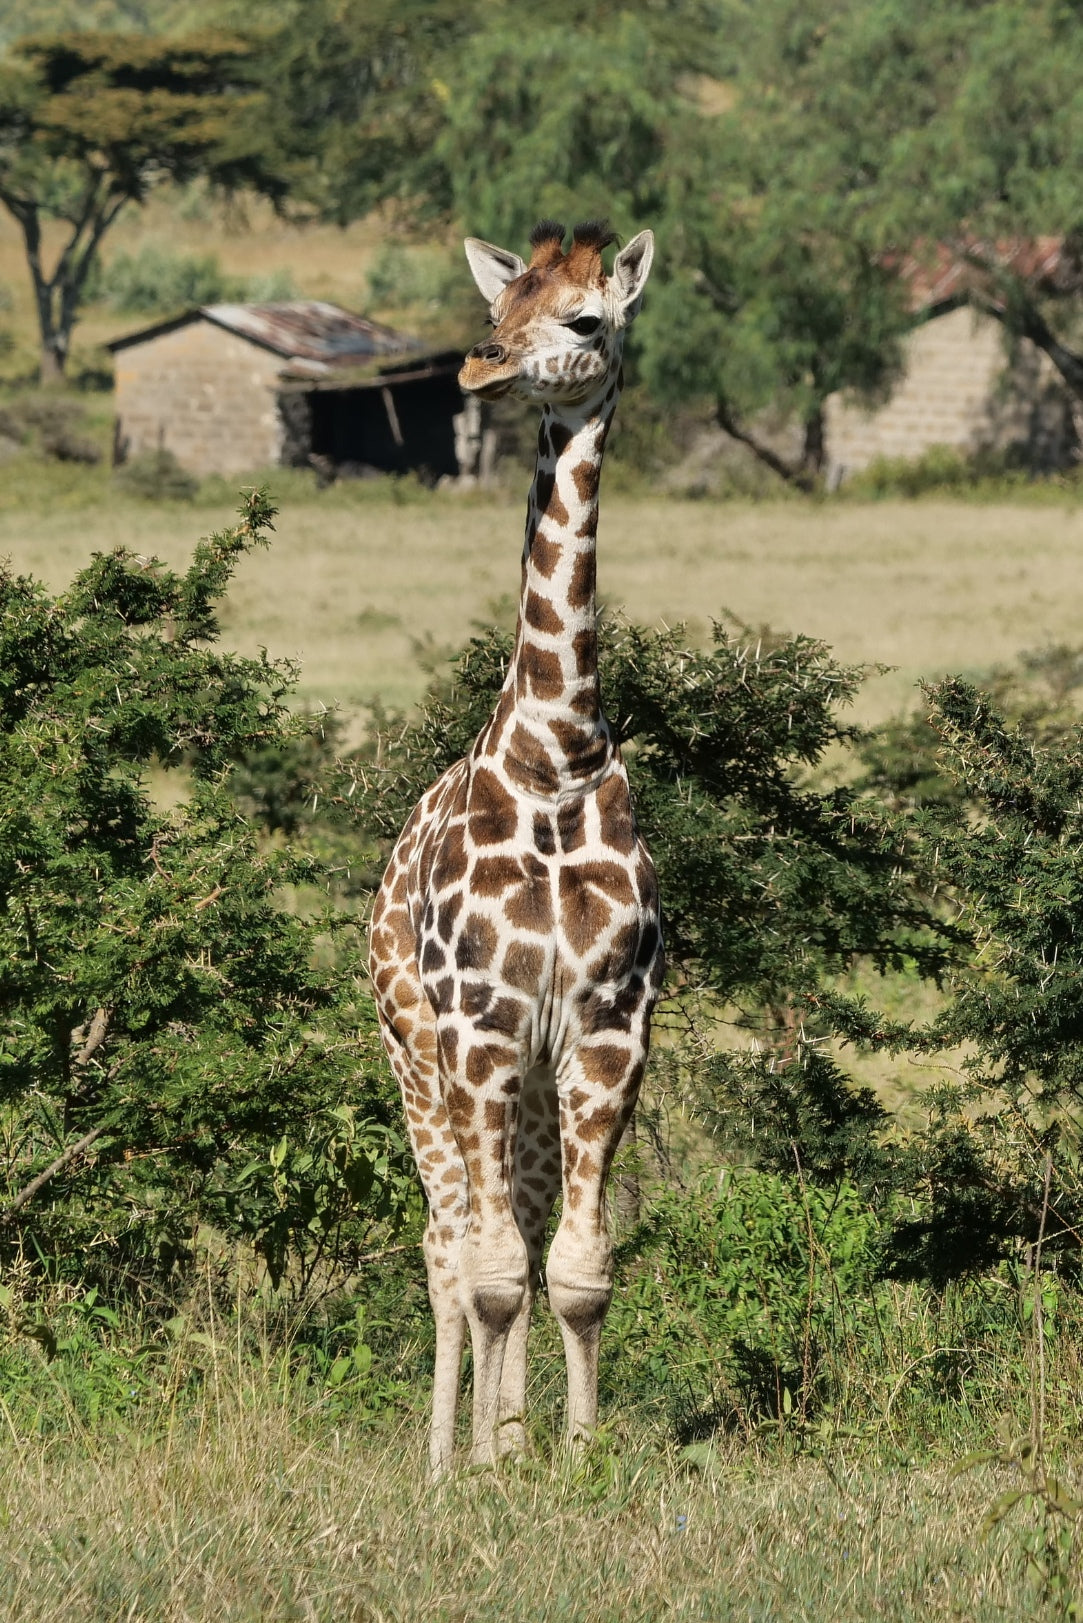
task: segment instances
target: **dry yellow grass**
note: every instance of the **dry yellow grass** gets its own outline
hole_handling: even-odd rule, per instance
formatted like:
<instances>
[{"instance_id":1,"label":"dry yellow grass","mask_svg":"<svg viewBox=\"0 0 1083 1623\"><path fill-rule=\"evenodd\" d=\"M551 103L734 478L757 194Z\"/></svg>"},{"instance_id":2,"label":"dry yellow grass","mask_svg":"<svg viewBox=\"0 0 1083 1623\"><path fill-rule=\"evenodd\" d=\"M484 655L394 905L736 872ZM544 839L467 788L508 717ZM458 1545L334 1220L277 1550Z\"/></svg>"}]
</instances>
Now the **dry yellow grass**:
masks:
<instances>
[{"instance_id":1,"label":"dry yellow grass","mask_svg":"<svg viewBox=\"0 0 1083 1623\"><path fill-rule=\"evenodd\" d=\"M600 533L600 586L603 599L645 622L685 620L697 641L708 634L710 620L728 611L747 623L822 636L842 660L895 667L868 684L858 714L869 720L911 702L917 678L949 671L978 671L1043 642L1078 638L1082 595L1083 513L1071 508L926 503L725 505L615 496L604 499ZM414 645L457 647L477 622L508 615L517 590L524 502L440 494L400 503L345 489L284 499L272 550L242 561L223 623L226 640L246 652L260 645L302 661L301 698L353 708L377 696L394 706L414 702L426 683ZM97 550L123 545L182 564L199 534L230 521L232 510L155 506L119 501L81 509L0 511L0 553L58 588Z\"/></svg>"},{"instance_id":2,"label":"dry yellow grass","mask_svg":"<svg viewBox=\"0 0 1083 1623\"><path fill-rule=\"evenodd\" d=\"M263 1623L269 1619L317 1623L535 1623L549 1619L599 1623L657 1623L835 1619L841 1623L938 1617L977 1620L1053 1617L1027 1579L1024 1559L1009 1528L980 1538L981 1515L1006 1480L988 1471L952 1481L945 1469L888 1471L832 1458L794 1463L724 1442L701 1451L697 1470L656 1438L616 1438L577 1462L558 1456L496 1473L463 1472L434 1489L425 1486L419 1427L365 1426L305 1408L250 1368L225 1367L193 1410L131 1434L40 1439L9 1436L0 1463L3 1551L0 1561L0 1605L7 1620L80 1623L122 1618L137 1623Z\"/></svg>"}]
</instances>

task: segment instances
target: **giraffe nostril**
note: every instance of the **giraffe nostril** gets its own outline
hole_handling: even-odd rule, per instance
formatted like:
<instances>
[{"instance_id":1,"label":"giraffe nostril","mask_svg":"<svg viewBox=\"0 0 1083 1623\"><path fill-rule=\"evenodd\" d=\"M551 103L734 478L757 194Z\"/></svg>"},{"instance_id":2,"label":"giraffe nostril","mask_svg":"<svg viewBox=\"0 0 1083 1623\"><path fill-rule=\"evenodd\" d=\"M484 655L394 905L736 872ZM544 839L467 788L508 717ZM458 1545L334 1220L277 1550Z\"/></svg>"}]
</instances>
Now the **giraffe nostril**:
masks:
<instances>
[{"instance_id":1,"label":"giraffe nostril","mask_svg":"<svg viewBox=\"0 0 1083 1623\"><path fill-rule=\"evenodd\" d=\"M503 363L507 358L507 351L501 344L494 342L475 345L469 352L469 357L498 364Z\"/></svg>"}]
</instances>

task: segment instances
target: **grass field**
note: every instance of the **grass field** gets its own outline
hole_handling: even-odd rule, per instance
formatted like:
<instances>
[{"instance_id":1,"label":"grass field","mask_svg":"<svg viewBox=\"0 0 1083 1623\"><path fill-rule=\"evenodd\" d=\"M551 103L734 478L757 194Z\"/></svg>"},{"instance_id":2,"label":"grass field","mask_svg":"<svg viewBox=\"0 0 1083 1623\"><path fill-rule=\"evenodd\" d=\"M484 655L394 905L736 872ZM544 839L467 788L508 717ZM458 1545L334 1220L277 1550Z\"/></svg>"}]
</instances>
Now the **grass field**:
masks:
<instances>
[{"instance_id":1,"label":"grass field","mask_svg":"<svg viewBox=\"0 0 1083 1623\"><path fill-rule=\"evenodd\" d=\"M1016 1475L998 1466L962 1474L897 1458L893 1469L835 1448L816 1459L727 1438L683 1453L661 1435L615 1422L586 1456L571 1459L557 1451L497 1473L464 1472L433 1488L425 1485L421 1425L364 1421L281 1386L272 1366L236 1359L226 1341L209 1354L206 1386L195 1405L144 1416L129 1430L103 1431L76 1422L49 1441L14 1433L0 1454L0 1607L6 1619L92 1623L124 1619L137 1623L293 1623L533 1623L542 1618L589 1623L810 1623L953 1618L976 1623L1066 1615L1042 1603L1011 1523L982 1534L984 1512Z\"/></svg>"},{"instance_id":2,"label":"grass field","mask_svg":"<svg viewBox=\"0 0 1083 1623\"><path fill-rule=\"evenodd\" d=\"M861 719L876 719L913 701L916 680L950 671L979 672L1026 649L1079 636L1083 513L1073 506L978 506L946 501L751 505L669 501L618 494L603 500L599 547L600 593L607 603L646 623L685 621L694 640L707 636L711 619L730 613L746 624L822 636L842 660L894 668L870 682L857 706ZM477 623L514 616L524 499L417 493L399 500L362 486L315 494L296 477L270 477L283 493L273 549L243 560L229 598L224 640L245 652L265 643L271 653L301 660L300 699L352 709L377 697L395 707L418 699L427 679L419 657L459 646ZM192 507L105 499L104 475L83 487L101 499L48 502L0 506L0 557L60 588L93 552L121 545L181 565L200 534L231 521L232 504Z\"/></svg>"}]
</instances>

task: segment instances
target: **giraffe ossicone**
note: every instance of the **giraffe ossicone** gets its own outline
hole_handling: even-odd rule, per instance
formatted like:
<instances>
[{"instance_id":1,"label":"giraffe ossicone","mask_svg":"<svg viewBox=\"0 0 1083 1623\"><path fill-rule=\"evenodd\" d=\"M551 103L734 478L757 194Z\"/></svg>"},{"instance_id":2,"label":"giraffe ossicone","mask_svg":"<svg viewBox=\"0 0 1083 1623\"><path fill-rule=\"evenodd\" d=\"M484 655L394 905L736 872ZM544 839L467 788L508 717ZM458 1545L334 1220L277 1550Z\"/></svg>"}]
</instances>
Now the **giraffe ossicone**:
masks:
<instances>
[{"instance_id":1,"label":"giraffe ossicone","mask_svg":"<svg viewBox=\"0 0 1083 1623\"><path fill-rule=\"evenodd\" d=\"M513 654L496 707L467 757L445 772L414 808L391 857L374 906L369 960L385 1046L402 1090L407 1125L429 1207L424 1248L437 1340L429 1461L435 1475L452 1465L462 1350L469 1327L474 1368L472 1461L481 1464L524 1448L527 1336L549 1214L561 1192L561 1216L545 1262L548 1296L561 1328L568 1370L567 1433L574 1440L596 1427L599 1336L612 1292L612 1251L606 1223L605 1190L613 1155L635 1108L664 967L656 876L636 826L625 768L602 708L597 662L595 549L601 462L621 386L623 332L638 310L653 257L653 235L645 230L619 251L607 275L601 252L615 240L600 221L576 227L566 253L564 227L546 220L531 233L531 260L474 238L465 242L471 273L490 306L493 337L469 352L459 376L463 390L489 400L511 392L542 407L536 467L528 504L519 616Z\"/></svg>"}]
</instances>

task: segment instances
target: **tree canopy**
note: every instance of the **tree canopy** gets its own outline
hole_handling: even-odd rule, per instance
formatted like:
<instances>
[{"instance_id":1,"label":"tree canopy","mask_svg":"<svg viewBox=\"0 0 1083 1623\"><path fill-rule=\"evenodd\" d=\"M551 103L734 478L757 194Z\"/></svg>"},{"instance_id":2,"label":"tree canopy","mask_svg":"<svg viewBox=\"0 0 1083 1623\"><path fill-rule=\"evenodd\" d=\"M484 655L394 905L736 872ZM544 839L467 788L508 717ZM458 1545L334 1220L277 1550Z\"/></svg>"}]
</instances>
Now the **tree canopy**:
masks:
<instances>
[{"instance_id":1,"label":"tree canopy","mask_svg":"<svg viewBox=\"0 0 1083 1623\"><path fill-rule=\"evenodd\" d=\"M239 36L213 32L165 42L141 35L83 32L23 41L0 69L0 199L21 227L34 288L41 340L43 380L63 373L79 303L103 238L128 203L140 203L161 180L185 181L201 174L226 189L249 185L280 201L288 186L261 112L266 100L256 84L254 45ZM47 265L42 228L49 219L65 223L65 238L52 266Z\"/></svg>"}]
</instances>

